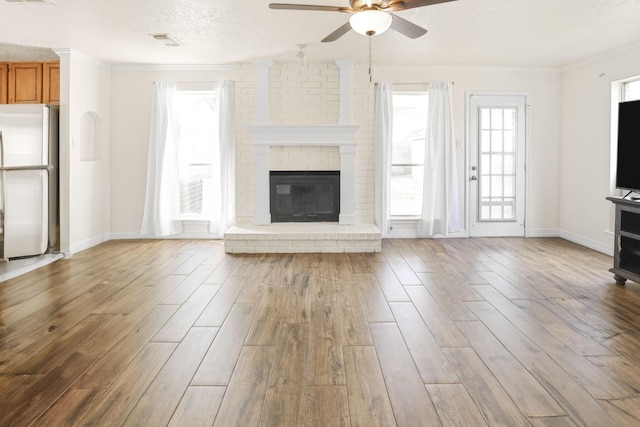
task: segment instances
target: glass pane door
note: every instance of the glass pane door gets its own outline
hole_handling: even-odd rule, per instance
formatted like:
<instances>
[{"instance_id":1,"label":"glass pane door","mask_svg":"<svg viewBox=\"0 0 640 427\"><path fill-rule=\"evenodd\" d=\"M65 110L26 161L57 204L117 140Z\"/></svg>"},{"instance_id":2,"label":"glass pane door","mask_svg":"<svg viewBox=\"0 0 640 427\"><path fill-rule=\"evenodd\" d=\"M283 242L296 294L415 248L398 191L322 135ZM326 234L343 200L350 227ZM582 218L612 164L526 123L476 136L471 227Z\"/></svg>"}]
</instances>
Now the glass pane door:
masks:
<instances>
[{"instance_id":1,"label":"glass pane door","mask_svg":"<svg viewBox=\"0 0 640 427\"><path fill-rule=\"evenodd\" d=\"M468 99L469 137L468 189L470 200L469 218L470 236L525 236L526 160L526 95L506 95L470 94Z\"/></svg>"},{"instance_id":2,"label":"glass pane door","mask_svg":"<svg viewBox=\"0 0 640 427\"><path fill-rule=\"evenodd\" d=\"M516 221L515 189L516 173L516 147L514 143L515 119L517 112L516 108L480 107L480 147L479 184L480 188L479 209L479 221Z\"/></svg>"}]
</instances>

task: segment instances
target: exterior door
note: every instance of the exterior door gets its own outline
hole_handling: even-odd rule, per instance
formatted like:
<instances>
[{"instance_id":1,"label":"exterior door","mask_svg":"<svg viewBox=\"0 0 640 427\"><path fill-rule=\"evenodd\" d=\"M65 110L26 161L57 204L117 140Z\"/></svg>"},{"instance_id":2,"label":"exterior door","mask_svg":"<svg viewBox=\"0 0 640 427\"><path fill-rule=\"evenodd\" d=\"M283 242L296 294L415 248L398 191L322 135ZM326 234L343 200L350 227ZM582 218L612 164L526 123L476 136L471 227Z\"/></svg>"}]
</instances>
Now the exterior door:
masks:
<instances>
[{"instance_id":1,"label":"exterior door","mask_svg":"<svg viewBox=\"0 0 640 427\"><path fill-rule=\"evenodd\" d=\"M526 187L525 164L526 144L526 96L520 95L498 96L494 95L470 94L468 98L469 118L470 152L468 178L470 201L470 236L525 236L525 199Z\"/></svg>"}]
</instances>

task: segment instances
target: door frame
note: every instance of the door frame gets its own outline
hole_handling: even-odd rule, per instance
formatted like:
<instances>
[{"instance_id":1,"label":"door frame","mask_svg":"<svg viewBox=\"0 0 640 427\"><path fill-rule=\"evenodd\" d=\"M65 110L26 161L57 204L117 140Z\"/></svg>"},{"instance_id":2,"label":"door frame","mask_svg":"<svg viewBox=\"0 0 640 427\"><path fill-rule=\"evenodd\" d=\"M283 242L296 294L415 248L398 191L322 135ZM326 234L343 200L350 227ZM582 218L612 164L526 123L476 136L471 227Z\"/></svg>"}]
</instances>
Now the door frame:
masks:
<instances>
[{"instance_id":1,"label":"door frame","mask_svg":"<svg viewBox=\"0 0 640 427\"><path fill-rule=\"evenodd\" d=\"M471 90L465 92L465 136L466 140L465 161L465 171L464 176L465 184L464 188L465 194L465 211L467 235L471 238L471 203L476 203L471 198L471 193L470 189L471 181L471 144L475 142L471 140L471 96L494 96L498 97L503 96L520 96L524 98L525 110L524 108L525 117L524 124L525 128L524 137L524 156L525 154L524 164L524 237L529 237L529 225L527 221L529 217L529 188L530 152L531 120L530 97L529 93L517 91L481 91Z\"/></svg>"}]
</instances>

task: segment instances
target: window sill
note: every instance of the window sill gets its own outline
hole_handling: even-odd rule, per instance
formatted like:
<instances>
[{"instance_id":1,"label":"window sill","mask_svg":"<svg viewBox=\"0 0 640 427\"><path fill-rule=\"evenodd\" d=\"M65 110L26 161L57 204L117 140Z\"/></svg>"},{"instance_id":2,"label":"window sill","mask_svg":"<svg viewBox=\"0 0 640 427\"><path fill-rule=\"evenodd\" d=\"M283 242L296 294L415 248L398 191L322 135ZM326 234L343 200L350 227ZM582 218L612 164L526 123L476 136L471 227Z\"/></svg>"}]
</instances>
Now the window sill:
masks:
<instances>
[{"instance_id":1,"label":"window sill","mask_svg":"<svg viewBox=\"0 0 640 427\"><path fill-rule=\"evenodd\" d=\"M184 215L180 217L180 220L184 223L208 223L209 221L202 215Z\"/></svg>"},{"instance_id":2,"label":"window sill","mask_svg":"<svg viewBox=\"0 0 640 427\"><path fill-rule=\"evenodd\" d=\"M404 223L416 223L420 221L420 216L415 215L397 215L389 217L391 222Z\"/></svg>"}]
</instances>

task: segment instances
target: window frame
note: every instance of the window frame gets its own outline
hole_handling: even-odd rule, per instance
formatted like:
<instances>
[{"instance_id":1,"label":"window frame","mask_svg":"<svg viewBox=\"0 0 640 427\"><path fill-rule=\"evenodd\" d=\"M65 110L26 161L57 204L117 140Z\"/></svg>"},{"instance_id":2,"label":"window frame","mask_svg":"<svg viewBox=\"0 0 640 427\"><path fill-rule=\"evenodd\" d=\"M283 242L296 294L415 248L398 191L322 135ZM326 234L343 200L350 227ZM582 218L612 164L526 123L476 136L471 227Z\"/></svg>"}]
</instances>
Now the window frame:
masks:
<instances>
[{"instance_id":1,"label":"window frame","mask_svg":"<svg viewBox=\"0 0 640 427\"><path fill-rule=\"evenodd\" d=\"M637 78L630 79L622 82L621 85L621 102L636 100L640 100L640 77L635 77ZM631 84L637 84L638 86L638 90L639 92L638 97L634 97L628 98L627 89L627 87Z\"/></svg>"},{"instance_id":2,"label":"window frame","mask_svg":"<svg viewBox=\"0 0 640 427\"><path fill-rule=\"evenodd\" d=\"M388 167L389 181L389 201L388 206L391 231L394 227L398 230L409 231L416 227L420 220L421 216L419 213L415 214L408 213L404 214L391 214L392 210L391 203L392 199L391 178L392 169L395 167L422 167L424 172L424 160L421 162L404 162L394 163L394 159L393 150L395 141L392 140ZM429 92L428 87L414 87L417 85L413 85L406 87L394 87L392 91L392 99L399 95L407 95L426 96L427 100L427 112L428 108ZM395 118L396 105L394 101L393 106L394 111L393 114ZM424 118L426 130L426 114ZM396 126L395 119L393 126Z\"/></svg>"},{"instance_id":3,"label":"window frame","mask_svg":"<svg viewBox=\"0 0 640 427\"><path fill-rule=\"evenodd\" d=\"M214 83L199 82L195 83L180 83L176 84L175 96L179 96L179 94L204 94L208 93L212 94L216 103L218 94ZM182 211L182 204L181 202L180 211L180 220L185 224L201 224L204 231L204 226L208 224L210 215L206 208L203 206L201 213L186 213ZM206 164L210 166L213 173L215 161L208 163L191 163L190 165L202 166ZM203 187L202 192L203 202L205 198L205 190ZM182 200L182 185L180 185L180 196ZM176 144L180 145L179 140Z\"/></svg>"}]
</instances>

